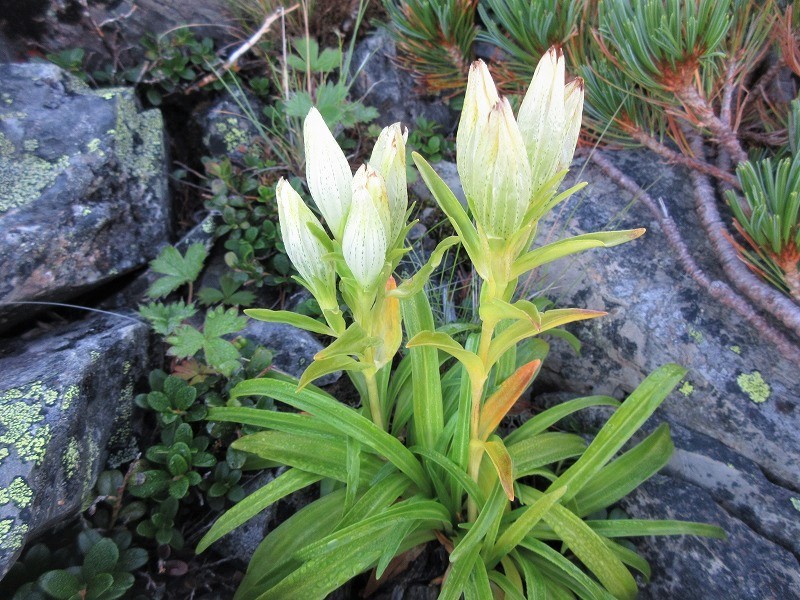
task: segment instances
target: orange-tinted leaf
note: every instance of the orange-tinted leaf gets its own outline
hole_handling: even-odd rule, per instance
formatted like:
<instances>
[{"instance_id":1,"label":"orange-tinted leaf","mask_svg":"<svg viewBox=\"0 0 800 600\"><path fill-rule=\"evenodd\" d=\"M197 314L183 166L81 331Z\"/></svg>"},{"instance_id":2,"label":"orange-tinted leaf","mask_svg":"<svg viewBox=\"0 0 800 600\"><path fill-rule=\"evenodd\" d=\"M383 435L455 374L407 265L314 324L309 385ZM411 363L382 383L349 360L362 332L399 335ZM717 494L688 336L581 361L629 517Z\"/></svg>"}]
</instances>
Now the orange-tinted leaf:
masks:
<instances>
[{"instance_id":1,"label":"orange-tinted leaf","mask_svg":"<svg viewBox=\"0 0 800 600\"><path fill-rule=\"evenodd\" d=\"M536 359L522 366L502 384L498 390L488 398L481 411L479 426L479 439L486 440L491 435L504 417L520 397L534 377L541 364L540 360Z\"/></svg>"},{"instance_id":2,"label":"orange-tinted leaf","mask_svg":"<svg viewBox=\"0 0 800 600\"><path fill-rule=\"evenodd\" d=\"M514 500L513 477L513 465L511 457L503 442L498 439L491 441L483 442L484 448L497 473L501 485L509 500Z\"/></svg>"}]
</instances>

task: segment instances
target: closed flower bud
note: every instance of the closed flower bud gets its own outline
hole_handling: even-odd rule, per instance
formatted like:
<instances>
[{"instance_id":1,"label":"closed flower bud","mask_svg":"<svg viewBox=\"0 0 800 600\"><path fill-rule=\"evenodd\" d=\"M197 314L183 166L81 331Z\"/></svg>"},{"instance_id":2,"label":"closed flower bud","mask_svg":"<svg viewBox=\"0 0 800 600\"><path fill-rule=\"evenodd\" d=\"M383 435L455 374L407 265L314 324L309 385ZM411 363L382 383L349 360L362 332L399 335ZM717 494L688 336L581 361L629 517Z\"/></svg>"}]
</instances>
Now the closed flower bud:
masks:
<instances>
[{"instance_id":1,"label":"closed flower bud","mask_svg":"<svg viewBox=\"0 0 800 600\"><path fill-rule=\"evenodd\" d=\"M580 132L584 99L584 86L582 78L577 78L565 86L565 102L566 124L559 162L556 168L556 172L562 171L570 166L575 150Z\"/></svg>"},{"instance_id":2,"label":"closed flower bud","mask_svg":"<svg viewBox=\"0 0 800 600\"><path fill-rule=\"evenodd\" d=\"M298 194L285 179L281 178L277 185L276 193L281 233L285 249L292 263L300 275L310 287L320 303L324 308L328 303L323 300L331 295L331 289L335 297L335 273L332 264L323 258L327 252L324 246L312 233L309 226L314 224L321 229L320 223Z\"/></svg>"},{"instance_id":3,"label":"closed flower bud","mask_svg":"<svg viewBox=\"0 0 800 600\"><path fill-rule=\"evenodd\" d=\"M503 98L498 100L490 112L486 123L472 147L472 153L461 160L467 167L461 179L465 192L472 205L475 218L491 238L507 239L521 227L531 198L531 175L525 151L525 146L508 100Z\"/></svg>"},{"instance_id":4,"label":"closed flower bud","mask_svg":"<svg viewBox=\"0 0 800 600\"><path fill-rule=\"evenodd\" d=\"M391 227L388 236L388 241L391 246L395 243L397 236L405 225L406 213L408 206L408 199L406 165L406 153L405 144L407 136L407 130L403 132L399 122L383 129L376 142L369 163L371 167L381 174L384 180L387 193Z\"/></svg>"},{"instance_id":5,"label":"closed flower bud","mask_svg":"<svg viewBox=\"0 0 800 600\"><path fill-rule=\"evenodd\" d=\"M479 60L471 64L464 101L456 139L456 147L457 169L466 193L469 198L466 181L470 172L475 166L471 160L474 145L480 140L486 127L489 115L499 99L497 91L488 69L483 61Z\"/></svg>"},{"instance_id":6,"label":"closed flower bud","mask_svg":"<svg viewBox=\"0 0 800 600\"><path fill-rule=\"evenodd\" d=\"M386 187L380 174L368 165L363 165L357 172L353 179L352 202L342 237L342 249L345 261L359 285L366 290L375 284L385 264L389 243L387 239L390 228L390 217Z\"/></svg>"},{"instance_id":7,"label":"closed flower bud","mask_svg":"<svg viewBox=\"0 0 800 600\"><path fill-rule=\"evenodd\" d=\"M347 159L316 108L312 107L304 122L304 139L306 162L306 178L312 197L335 237L341 239L351 202L352 186L352 175Z\"/></svg>"},{"instance_id":8,"label":"closed flower bud","mask_svg":"<svg viewBox=\"0 0 800 600\"><path fill-rule=\"evenodd\" d=\"M564 57L561 51L552 47L539 62L530 85L520 108L518 122L525 142L533 179L533 189L537 191L557 173L562 159L562 149L566 132L565 89L564 83L565 79Z\"/></svg>"}]
</instances>

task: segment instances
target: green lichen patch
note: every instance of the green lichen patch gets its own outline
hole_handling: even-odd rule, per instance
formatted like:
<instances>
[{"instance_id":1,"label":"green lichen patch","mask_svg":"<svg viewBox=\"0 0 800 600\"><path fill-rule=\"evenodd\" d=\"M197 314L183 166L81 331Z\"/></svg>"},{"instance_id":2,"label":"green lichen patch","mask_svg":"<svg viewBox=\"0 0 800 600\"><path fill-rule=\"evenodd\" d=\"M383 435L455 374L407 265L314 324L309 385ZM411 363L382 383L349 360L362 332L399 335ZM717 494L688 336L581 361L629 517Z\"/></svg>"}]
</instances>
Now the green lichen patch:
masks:
<instances>
[{"instance_id":1,"label":"green lichen patch","mask_svg":"<svg viewBox=\"0 0 800 600\"><path fill-rule=\"evenodd\" d=\"M771 394L771 388L764 380L760 372L755 371L749 374L745 373L740 374L737 378L737 382L741 390L748 395L751 400L756 403L762 403L768 400Z\"/></svg>"},{"instance_id":2,"label":"green lichen patch","mask_svg":"<svg viewBox=\"0 0 800 600\"><path fill-rule=\"evenodd\" d=\"M33 154L26 147L23 152L18 152L11 141L0 132L0 213L22 206L38 198L42 191L52 185L58 176L62 174L69 166L69 156L63 156L52 163ZM30 146L33 140L27 140L23 145Z\"/></svg>"},{"instance_id":3,"label":"green lichen patch","mask_svg":"<svg viewBox=\"0 0 800 600\"><path fill-rule=\"evenodd\" d=\"M689 381L685 381L679 389L680 393L687 397L691 395L694 391L694 387Z\"/></svg>"},{"instance_id":4,"label":"green lichen patch","mask_svg":"<svg viewBox=\"0 0 800 600\"><path fill-rule=\"evenodd\" d=\"M137 108L132 92L124 88L116 92L117 98L117 118L115 126L116 135L115 148L121 164L125 165L131 174L143 182L149 181L162 170L161 164L164 152L163 145L163 122L160 111L151 110L140 113Z\"/></svg>"},{"instance_id":5,"label":"green lichen patch","mask_svg":"<svg viewBox=\"0 0 800 600\"><path fill-rule=\"evenodd\" d=\"M63 410L68 410L75 399L79 396L80 392L80 388L76 385L70 385L64 393L62 397L62 403L61 405Z\"/></svg>"},{"instance_id":6,"label":"green lichen patch","mask_svg":"<svg viewBox=\"0 0 800 600\"><path fill-rule=\"evenodd\" d=\"M704 338L702 333L698 330L690 326L687 326L687 332L690 337L695 343L699 344L703 342Z\"/></svg>"},{"instance_id":7,"label":"green lichen patch","mask_svg":"<svg viewBox=\"0 0 800 600\"><path fill-rule=\"evenodd\" d=\"M246 145L250 142L247 132L239 126L239 121L234 117L230 117L217 123L216 128L223 139L227 153L233 153L241 147Z\"/></svg>"},{"instance_id":8,"label":"green lichen patch","mask_svg":"<svg viewBox=\"0 0 800 600\"><path fill-rule=\"evenodd\" d=\"M102 150L100 148L102 142L99 138L95 138L90 140L86 145L88 152L95 154L101 157L105 157L105 152Z\"/></svg>"},{"instance_id":9,"label":"green lichen patch","mask_svg":"<svg viewBox=\"0 0 800 600\"><path fill-rule=\"evenodd\" d=\"M795 497L791 497L790 500L793 507L799 512L800 512L800 499L799 499Z\"/></svg>"},{"instance_id":10,"label":"green lichen patch","mask_svg":"<svg viewBox=\"0 0 800 600\"><path fill-rule=\"evenodd\" d=\"M58 400L58 392L47 387L40 381L19 388L14 388L0 393L0 447L13 448L21 461L33 461L38 465L43 461L46 449L51 437L50 425L40 423L44 420L43 406L53 406ZM0 454L0 463L10 453L6 450L5 454Z\"/></svg>"},{"instance_id":11,"label":"green lichen patch","mask_svg":"<svg viewBox=\"0 0 800 600\"><path fill-rule=\"evenodd\" d=\"M8 487L0 488L0 505L11 503L15 504L20 509L28 507L33 499L33 492L26 482L22 477L16 477Z\"/></svg>"},{"instance_id":12,"label":"green lichen patch","mask_svg":"<svg viewBox=\"0 0 800 600\"><path fill-rule=\"evenodd\" d=\"M0 521L0 549L15 551L22 547L29 529L28 525L23 523L16 525L13 519L4 519Z\"/></svg>"},{"instance_id":13,"label":"green lichen patch","mask_svg":"<svg viewBox=\"0 0 800 600\"><path fill-rule=\"evenodd\" d=\"M63 457L63 464L66 476L71 479L77 472L80 461L80 449L78 440L74 437L69 440L68 445Z\"/></svg>"},{"instance_id":14,"label":"green lichen patch","mask_svg":"<svg viewBox=\"0 0 800 600\"><path fill-rule=\"evenodd\" d=\"M730 349L731 351L738 355L741 355L742 349L741 351L741 347L737 345L734 345L730 347Z\"/></svg>"}]
</instances>

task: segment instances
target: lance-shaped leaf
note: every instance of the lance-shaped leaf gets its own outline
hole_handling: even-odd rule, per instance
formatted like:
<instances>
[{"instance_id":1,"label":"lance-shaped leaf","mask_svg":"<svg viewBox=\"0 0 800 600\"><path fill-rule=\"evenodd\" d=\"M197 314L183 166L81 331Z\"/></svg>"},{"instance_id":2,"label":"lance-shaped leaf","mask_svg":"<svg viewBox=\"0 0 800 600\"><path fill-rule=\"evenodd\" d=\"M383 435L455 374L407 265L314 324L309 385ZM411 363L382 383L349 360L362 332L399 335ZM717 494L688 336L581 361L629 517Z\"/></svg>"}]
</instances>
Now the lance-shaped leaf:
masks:
<instances>
[{"instance_id":1,"label":"lance-shaped leaf","mask_svg":"<svg viewBox=\"0 0 800 600\"><path fill-rule=\"evenodd\" d=\"M495 485L485 505L465 536L457 543L449 558L453 566L451 570L455 571L456 566L462 558L469 556L476 548L480 548L481 542L493 526L495 522L502 514L507 504L501 486Z\"/></svg>"},{"instance_id":2,"label":"lance-shaped leaf","mask_svg":"<svg viewBox=\"0 0 800 600\"><path fill-rule=\"evenodd\" d=\"M422 156L415 152L411 154L424 181L442 210L447 216L476 268L482 274L487 273L485 256L482 256L481 247L477 231L461 204L447 185Z\"/></svg>"},{"instance_id":3,"label":"lance-shaped leaf","mask_svg":"<svg viewBox=\"0 0 800 600\"><path fill-rule=\"evenodd\" d=\"M478 435L481 440L487 440L505 416L534 378L541 364L541 360L535 360L521 366L512 376L505 380L498 390L488 398L481 409L480 416Z\"/></svg>"},{"instance_id":4,"label":"lance-shaped leaf","mask_svg":"<svg viewBox=\"0 0 800 600\"><path fill-rule=\"evenodd\" d=\"M554 309L541 314L541 325L539 330L529 322L521 321L515 323L502 332L491 342L487 367L494 365L505 352L519 342L523 340L558 326L577 321L601 317L606 315L606 312L583 309L567 308L569 309Z\"/></svg>"},{"instance_id":5,"label":"lance-shaped leaf","mask_svg":"<svg viewBox=\"0 0 800 600\"><path fill-rule=\"evenodd\" d=\"M497 298L493 298L488 302L482 303L479 310L481 319L485 321L491 321L500 322L504 320L528 321L540 331L542 320L541 315L536 305L529 301L525 300L520 300L512 304Z\"/></svg>"},{"instance_id":6,"label":"lance-shaped leaf","mask_svg":"<svg viewBox=\"0 0 800 600\"><path fill-rule=\"evenodd\" d=\"M290 469L242 500L222 515L200 541L196 550L198 554L204 551L214 542L251 518L278 500L321 479L321 476L295 469Z\"/></svg>"},{"instance_id":7,"label":"lance-shaped leaf","mask_svg":"<svg viewBox=\"0 0 800 600\"><path fill-rule=\"evenodd\" d=\"M590 249L600 247L612 247L635 239L646 233L644 228L628 230L592 233L577 236L551 243L526 253L516 260L512 268L512 276L518 277L533 269L561 258Z\"/></svg>"},{"instance_id":8,"label":"lance-shaped leaf","mask_svg":"<svg viewBox=\"0 0 800 600\"><path fill-rule=\"evenodd\" d=\"M411 348L419 346L426 346L433 347L449 354L455 358L464 365L472 383L480 385L485 381L486 373L482 362L476 354L465 349L460 344L447 334L436 332L424 331L414 336L407 344L407 347Z\"/></svg>"},{"instance_id":9,"label":"lance-shaped leaf","mask_svg":"<svg viewBox=\"0 0 800 600\"><path fill-rule=\"evenodd\" d=\"M297 387L297 391L304 389L310 382L323 376L332 373L343 370L350 371L361 371L375 367L372 364L359 362L348 356L344 355L340 355L320 360L315 359L303 373Z\"/></svg>"},{"instance_id":10,"label":"lance-shaped leaf","mask_svg":"<svg viewBox=\"0 0 800 600\"><path fill-rule=\"evenodd\" d=\"M422 290L433 272L439 265L447 250L456 244L461 240L456 236L451 236L441 241L437 246L426 263L409 279L404 282L394 290L387 292L387 296L392 297L405 298L409 297Z\"/></svg>"},{"instance_id":11,"label":"lance-shaped leaf","mask_svg":"<svg viewBox=\"0 0 800 600\"><path fill-rule=\"evenodd\" d=\"M315 333L335 337L335 333L331 328L308 316L288 311L264 309L247 309L243 311L247 316L260 321L286 324Z\"/></svg>"},{"instance_id":12,"label":"lance-shaped leaf","mask_svg":"<svg viewBox=\"0 0 800 600\"><path fill-rule=\"evenodd\" d=\"M369 337L364 329L355 322L346 329L344 333L335 340L326 348L316 353L314 357L315 361L320 361L339 356L353 356L362 357L367 348L374 347L381 343L380 338Z\"/></svg>"},{"instance_id":13,"label":"lance-shaped leaf","mask_svg":"<svg viewBox=\"0 0 800 600\"><path fill-rule=\"evenodd\" d=\"M507 448L500 439L495 436L495 439L486 442L474 441L473 443L481 444L497 473L502 488L509 500L514 500L514 493L513 462Z\"/></svg>"},{"instance_id":14,"label":"lance-shaped leaf","mask_svg":"<svg viewBox=\"0 0 800 600\"><path fill-rule=\"evenodd\" d=\"M499 537L493 549L488 565L493 566L514 549L551 508L554 504L560 500L566 491L564 486L544 495L531 505L526 508L520 517L511 522Z\"/></svg>"}]
</instances>

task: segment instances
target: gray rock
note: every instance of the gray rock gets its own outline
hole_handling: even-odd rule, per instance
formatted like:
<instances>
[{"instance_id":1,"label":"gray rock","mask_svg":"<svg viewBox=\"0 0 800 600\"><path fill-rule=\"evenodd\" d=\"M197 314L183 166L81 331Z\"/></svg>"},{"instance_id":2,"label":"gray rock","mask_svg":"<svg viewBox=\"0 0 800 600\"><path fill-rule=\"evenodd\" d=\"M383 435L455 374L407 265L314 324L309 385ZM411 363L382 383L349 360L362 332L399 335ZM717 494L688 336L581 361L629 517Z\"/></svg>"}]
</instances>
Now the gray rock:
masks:
<instances>
[{"instance_id":1,"label":"gray rock","mask_svg":"<svg viewBox=\"0 0 800 600\"><path fill-rule=\"evenodd\" d=\"M222 156L230 158L233 162L243 165L243 159L252 145L252 141L260 136L259 129L248 115L258 118L262 116L262 103L248 94L243 94L235 91L230 95L220 100L200 111L195 115L194 119L201 132L201 139L205 152L210 156Z\"/></svg>"},{"instance_id":2,"label":"gray rock","mask_svg":"<svg viewBox=\"0 0 800 600\"><path fill-rule=\"evenodd\" d=\"M721 526L728 534L728 540L721 540L688 536L642 538L636 542L640 553L648 560L653 570L650 583L644 586L639 596L642 600L693 600L704 599L779 600L800 598L800 565L791 553L757 535L745 525L722 510L706 492L691 484L669 477L656 475L620 503L631 518L662 519L675 519L711 523Z\"/></svg>"},{"instance_id":3,"label":"gray rock","mask_svg":"<svg viewBox=\"0 0 800 600\"><path fill-rule=\"evenodd\" d=\"M303 372L313 360L314 355L324 348L322 344L308 332L286 324L264 322L251 320L245 328L238 334L250 339L254 342L274 351L273 366L286 373L299 378ZM341 376L341 372L336 372L324 376L314 381L314 385L321 386L330 385L338 380Z\"/></svg>"},{"instance_id":4,"label":"gray rock","mask_svg":"<svg viewBox=\"0 0 800 600\"><path fill-rule=\"evenodd\" d=\"M582 356L577 357L564 343L556 342L542 372L540 382L578 395L604 393L620 397L634 389L645 376L661 365L672 361L690 368L684 384L662 405L663 418L710 437L757 464L772 481L800 490L800 384L796 366L783 359L776 350L695 285L684 272L649 212L590 164L580 178L591 182L586 192L560 211L561 219L542 224L540 238L553 240L589 231L646 227L650 230L642 239L614 248L587 252L555 263L540 274L532 289L541 289L560 307L572 306L608 311L608 316L569 327L583 342ZM624 172L644 186L651 184L650 195L663 199L699 263L714 277L719 277L719 268L695 217L690 186L685 171L660 164L653 156L639 151L614 155Z\"/></svg>"},{"instance_id":5,"label":"gray rock","mask_svg":"<svg viewBox=\"0 0 800 600\"><path fill-rule=\"evenodd\" d=\"M159 110L140 112L131 89L89 90L83 83L50 64L0 65L0 79L3 83L0 105L0 302L65 301L145 264L168 238L170 218L162 119ZM0 308L0 331L32 314L31 306L8 306Z\"/></svg>"},{"instance_id":6,"label":"gray rock","mask_svg":"<svg viewBox=\"0 0 800 600\"><path fill-rule=\"evenodd\" d=\"M89 499L94 481L108 460L113 465L132 460L138 452L130 427L135 385L146 377L152 365L150 332L146 325L121 318L94 317L86 321L50 331L28 342L15 341L5 344L0 359L0 372L4 373L0 386L0 579L12 564L27 539L80 512Z\"/></svg>"},{"instance_id":7,"label":"gray rock","mask_svg":"<svg viewBox=\"0 0 800 600\"><path fill-rule=\"evenodd\" d=\"M382 28L358 43L354 53L352 67L355 77L352 92L353 97L362 98L365 103L376 108L380 114L377 121L382 127L399 121L407 127L413 127L417 118L421 116L440 124L446 132L453 131L457 122L457 115L441 100L422 99L414 90L414 83L411 75L398 67L395 62L396 48L391 36Z\"/></svg>"},{"instance_id":8,"label":"gray rock","mask_svg":"<svg viewBox=\"0 0 800 600\"><path fill-rule=\"evenodd\" d=\"M271 505L214 543L213 547L216 552L228 558L233 558L246 567L258 546L268 534L270 525L275 519L277 508L276 503ZM246 493L250 495L274 480L276 474L271 470L258 474L242 485Z\"/></svg>"}]
</instances>

